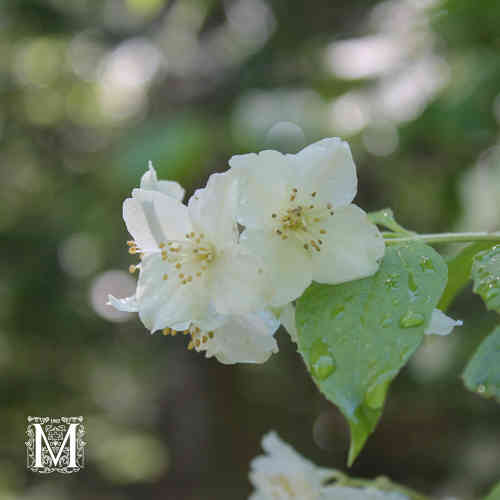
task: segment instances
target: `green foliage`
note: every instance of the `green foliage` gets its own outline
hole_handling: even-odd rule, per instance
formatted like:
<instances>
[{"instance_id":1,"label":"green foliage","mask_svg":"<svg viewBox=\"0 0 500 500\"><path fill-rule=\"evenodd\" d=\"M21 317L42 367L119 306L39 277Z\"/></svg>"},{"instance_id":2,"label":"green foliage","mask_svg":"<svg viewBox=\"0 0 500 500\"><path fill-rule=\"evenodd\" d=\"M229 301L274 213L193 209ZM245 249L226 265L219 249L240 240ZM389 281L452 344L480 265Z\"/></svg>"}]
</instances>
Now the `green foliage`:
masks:
<instances>
[{"instance_id":1,"label":"green foliage","mask_svg":"<svg viewBox=\"0 0 500 500\"><path fill-rule=\"evenodd\" d=\"M204 166L204 160L214 153L214 143L213 131L201 116L191 115L184 115L168 121L151 122L126 136L120 148L115 163L121 171L119 176L116 171L113 172L114 178L123 178L123 182L132 185L145 170L150 159L153 163L160 178L166 178L179 181L185 184L190 185L200 177L200 171Z\"/></svg>"},{"instance_id":2,"label":"green foliage","mask_svg":"<svg viewBox=\"0 0 500 500\"><path fill-rule=\"evenodd\" d=\"M442 311L446 311L455 298L471 279L471 272L473 259L478 252L489 249L497 243L494 242L480 241L471 244L462 249L459 253L451 258L447 260L448 268L448 280L447 285L438 306Z\"/></svg>"},{"instance_id":3,"label":"green foliage","mask_svg":"<svg viewBox=\"0 0 500 500\"><path fill-rule=\"evenodd\" d=\"M488 250L481 252L474 257L472 268L472 275L474 283L473 291L482 297L488 310L494 310L500 314L500 244Z\"/></svg>"},{"instance_id":4,"label":"green foliage","mask_svg":"<svg viewBox=\"0 0 500 500\"><path fill-rule=\"evenodd\" d=\"M299 351L319 388L327 398L338 406L349 422L351 433L351 445L348 462L352 463L373 431L381 415L389 384L420 344L427 324L445 286L447 271L444 261L433 249L423 244L414 242L410 245L395 245L388 248L379 271L372 277L338 285L327 285L313 284L297 302L296 315Z\"/></svg>"},{"instance_id":5,"label":"green foliage","mask_svg":"<svg viewBox=\"0 0 500 500\"><path fill-rule=\"evenodd\" d=\"M500 327L497 327L479 346L477 350L469 362L463 374L464 383L469 390L474 391L485 397L495 397L500 403Z\"/></svg>"},{"instance_id":6,"label":"green foliage","mask_svg":"<svg viewBox=\"0 0 500 500\"><path fill-rule=\"evenodd\" d=\"M500 500L500 483L498 483L493 489L490 493L485 499L486 500Z\"/></svg>"}]
</instances>

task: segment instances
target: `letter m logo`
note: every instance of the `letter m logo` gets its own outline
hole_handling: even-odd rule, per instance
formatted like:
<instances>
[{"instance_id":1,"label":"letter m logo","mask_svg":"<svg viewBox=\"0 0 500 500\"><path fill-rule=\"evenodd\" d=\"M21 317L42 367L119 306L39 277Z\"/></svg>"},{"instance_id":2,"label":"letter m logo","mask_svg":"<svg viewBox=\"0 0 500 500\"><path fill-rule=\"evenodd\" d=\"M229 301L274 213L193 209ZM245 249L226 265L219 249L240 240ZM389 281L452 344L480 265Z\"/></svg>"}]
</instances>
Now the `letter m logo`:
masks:
<instances>
[{"instance_id":1,"label":"letter m logo","mask_svg":"<svg viewBox=\"0 0 500 500\"><path fill-rule=\"evenodd\" d=\"M71 473L80 470L84 465L84 448L85 444L82 439L85 433L82 417L62 417L58 418L40 417L28 417L28 427L26 433L29 438L26 442L27 452L27 468L35 472L44 473L54 472Z\"/></svg>"}]
</instances>

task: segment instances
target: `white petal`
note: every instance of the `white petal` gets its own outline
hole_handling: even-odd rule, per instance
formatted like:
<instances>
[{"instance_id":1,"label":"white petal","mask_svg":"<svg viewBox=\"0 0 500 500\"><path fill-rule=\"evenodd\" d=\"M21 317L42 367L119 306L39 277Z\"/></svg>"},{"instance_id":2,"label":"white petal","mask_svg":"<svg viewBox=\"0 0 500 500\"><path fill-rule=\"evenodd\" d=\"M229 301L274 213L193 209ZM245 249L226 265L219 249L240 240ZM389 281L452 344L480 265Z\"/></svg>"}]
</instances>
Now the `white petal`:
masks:
<instances>
[{"instance_id":1,"label":"white petal","mask_svg":"<svg viewBox=\"0 0 500 500\"><path fill-rule=\"evenodd\" d=\"M167 240L184 240L186 234L192 231L192 225L190 221L187 207L183 204L173 198L160 193L151 191L150 193L153 201L154 211L158 218L158 222L162 232L165 236L164 242Z\"/></svg>"},{"instance_id":2,"label":"white petal","mask_svg":"<svg viewBox=\"0 0 500 500\"><path fill-rule=\"evenodd\" d=\"M198 326L202 330L206 332L215 330L223 325L228 319L229 317L216 313L211 303L208 308L207 315L202 318L204 319L197 320L192 322L194 326Z\"/></svg>"},{"instance_id":3,"label":"white petal","mask_svg":"<svg viewBox=\"0 0 500 500\"><path fill-rule=\"evenodd\" d=\"M262 443L262 447L264 451L268 454L277 458L285 458L289 460L291 459L300 461L304 460L305 463L311 464L310 462L304 459L287 443L283 441L275 431L271 431L263 436Z\"/></svg>"},{"instance_id":4,"label":"white petal","mask_svg":"<svg viewBox=\"0 0 500 500\"><path fill-rule=\"evenodd\" d=\"M267 302L267 279L264 275L260 259L238 245L232 245L219 254L211 265L212 275L211 289L215 310L221 314L242 314L263 309Z\"/></svg>"},{"instance_id":5,"label":"white petal","mask_svg":"<svg viewBox=\"0 0 500 500\"><path fill-rule=\"evenodd\" d=\"M327 218L319 224L326 230L326 234L321 235L322 244L321 251L313 253L313 279L320 283L335 284L355 280L372 275L378 270L380 261L384 254L385 248L384 240L376 226L369 221L364 211L352 204L335 211L334 215Z\"/></svg>"},{"instance_id":6,"label":"white petal","mask_svg":"<svg viewBox=\"0 0 500 500\"><path fill-rule=\"evenodd\" d=\"M185 193L185 189L178 183L174 181L164 180L158 181L158 186L157 190L166 195L170 196L179 201L183 200Z\"/></svg>"},{"instance_id":7,"label":"white petal","mask_svg":"<svg viewBox=\"0 0 500 500\"><path fill-rule=\"evenodd\" d=\"M265 297L271 307L278 307L285 305L301 296L304 291L310 284L312 280L312 259L294 238L283 240L269 230L253 230L245 230L241 236L241 245L262 259L264 266L264 271L263 275L268 282L267 291Z\"/></svg>"},{"instance_id":8,"label":"white petal","mask_svg":"<svg viewBox=\"0 0 500 500\"><path fill-rule=\"evenodd\" d=\"M120 311L127 312L137 312L139 307L135 295L125 298L118 299L110 294L108 296L108 300L107 304L112 306L116 309Z\"/></svg>"},{"instance_id":9,"label":"white petal","mask_svg":"<svg viewBox=\"0 0 500 500\"><path fill-rule=\"evenodd\" d=\"M225 364L242 363L263 363L274 353L278 351L278 347L273 335L279 326L279 322L270 312L262 311L263 312L237 316L232 316L220 327L215 330L213 339L209 339L207 353L213 354L219 361Z\"/></svg>"},{"instance_id":10,"label":"white petal","mask_svg":"<svg viewBox=\"0 0 500 500\"><path fill-rule=\"evenodd\" d=\"M188 218L187 207L178 201L157 191L153 191L141 189L133 189L132 198L126 199L123 205L123 216L128 230L143 252L156 249L161 242L165 242L169 239L183 239L186 233L191 231L191 225Z\"/></svg>"},{"instance_id":11,"label":"white petal","mask_svg":"<svg viewBox=\"0 0 500 500\"><path fill-rule=\"evenodd\" d=\"M284 206L290 190L296 184L295 180L297 176L286 156L276 151L267 150L258 154L254 153L234 156L228 161L238 184L238 221L247 227L260 227L272 225L272 214L278 211Z\"/></svg>"},{"instance_id":12,"label":"white petal","mask_svg":"<svg viewBox=\"0 0 500 500\"><path fill-rule=\"evenodd\" d=\"M142 203L138 199L132 198L127 198L123 204L123 217L128 231L141 249L150 249L157 248L159 242L157 238L161 239L161 234L154 234L149 222Z\"/></svg>"},{"instance_id":13,"label":"white petal","mask_svg":"<svg viewBox=\"0 0 500 500\"><path fill-rule=\"evenodd\" d=\"M142 175L140 183L140 188L146 190L151 190L156 191L158 182L156 170L155 170L151 161L148 161L148 170Z\"/></svg>"},{"instance_id":14,"label":"white petal","mask_svg":"<svg viewBox=\"0 0 500 500\"><path fill-rule=\"evenodd\" d=\"M146 173L142 176L140 184L140 189L147 190L158 191L164 194L172 197L181 202L186 191L176 181L158 181L156 170L154 168L150 160Z\"/></svg>"},{"instance_id":15,"label":"white petal","mask_svg":"<svg viewBox=\"0 0 500 500\"><path fill-rule=\"evenodd\" d=\"M205 188L196 191L189 201L189 214L195 231L204 234L210 242L218 248L237 242L238 236L235 210L236 202L236 188L234 176L231 171L221 174L212 174L209 179Z\"/></svg>"},{"instance_id":16,"label":"white petal","mask_svg":"<svg viewBox=\"0 0 500 500\"><path fill-rule=\"evenodd\" d=\"M450 334L455 326L462 326L463 322L460 320L454 320L448 316L438 309L434 309L432 313L431 320L424 333L427 334L446 335Z\"/></svg>"},{"instance_id":17,"label":"white petal","mask_svg":"<svg viewBox=\"0 0 500 500\"><path fill-rule=\"evenodd\" d=\"M326 474L324 469L319 468L313 463L299 455L295 450L281 440L275 432L270 432L263 438L262 445L267 454L256 457L251 463L250 480L256 489L255 494L258 499L260 494L264 498L278 498L282 499L293 498L304 500L318 500L325 481L332 477L332 473Z\"/></svg>"},{"instance_id":18,"label":"white petal","mask_svg":"<svg viewBox=\"0 0 500 500\"><path fill-rule=\"evenodd\" d=\"M143 259L136 293L139 306L139 313L141 320L147 328L153 332L167 327L178 328L179 324L202 318L207 314L209 299L207 293L206 278L203 276L183 285L178 277L174 264L163 261L159 255L153 255ZM167 279L163 279L165 274L169 275Z\"/></svg>"},{"instance_id":19,"label":"white petal","mask_svg":"<svg viewBox=\"0 0 500 500\"><path fill-rule=\"evenodd\" d=\"M301 173L301 187L308 193L317 192L317 198L326 203L330 202L334 208L347 205L353 200L357 190L357 180L356 169L348 143L338 138L326 138L308 146L295 155L287 155Z\"/></svg>"},{"instance_id":20,"label":"white petal","mask_svg":"<svg viewBox=\"0 0 500 500\"><path fill-rule=\"evenodd\" d=\"M282 324L289 334L293 342L297 343L298 339L298 334L296 326L295 313L295 308L293 304L289 303L281 309L278 318Z\"/></svg>"}]
</instances>

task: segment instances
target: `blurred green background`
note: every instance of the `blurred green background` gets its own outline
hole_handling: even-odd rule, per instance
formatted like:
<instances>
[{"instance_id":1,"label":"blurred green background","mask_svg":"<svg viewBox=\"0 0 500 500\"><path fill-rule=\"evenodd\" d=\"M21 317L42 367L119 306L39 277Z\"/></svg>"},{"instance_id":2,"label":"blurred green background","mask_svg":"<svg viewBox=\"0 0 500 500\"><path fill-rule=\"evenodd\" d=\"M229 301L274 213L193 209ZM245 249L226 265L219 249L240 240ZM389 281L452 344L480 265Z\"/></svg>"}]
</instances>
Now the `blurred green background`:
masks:
<instances>
[{"instance_id":1,"label":"blurred green background","mask_svg":"<svg viewBox=\"0 0 500 500\"><path fill-rule=\"evenodd\" d=\"M230 155L272 147L290 153L322 137L336 135L349 139L358 168L360 184L357 203L369 211L391 205L402 223L420 231L499 229L500 225L500 3L495 0L476 2L465 0L318 0L44 0L0 0L0 321L0 498L8 500L247 499L250 489L247 477L250 459L260 452L260 437L271 428L318 464L344 469L349 435L340 413L317 392L286 333L279 332L280 352L262 366L224 366L187 350L185 337L150 336L135 316L119 313L104 304L108 292L125 297L135 289L125 242L128 238L121 216L121 205L152 159L161 177L180 181L189 192L203 185L211 172L225 170ZM360 476L384 475L438 497L480 498L500 476L500 406L466 391L459 378L467 358L497 320L468 289L459 297L450 314L466 323L449 338L429 338L392 386L383 419L350 473ZM27 415L86 417L86 468L77 474L42 476L26 471L24 437Z\"/></svg>"}]
</instances>

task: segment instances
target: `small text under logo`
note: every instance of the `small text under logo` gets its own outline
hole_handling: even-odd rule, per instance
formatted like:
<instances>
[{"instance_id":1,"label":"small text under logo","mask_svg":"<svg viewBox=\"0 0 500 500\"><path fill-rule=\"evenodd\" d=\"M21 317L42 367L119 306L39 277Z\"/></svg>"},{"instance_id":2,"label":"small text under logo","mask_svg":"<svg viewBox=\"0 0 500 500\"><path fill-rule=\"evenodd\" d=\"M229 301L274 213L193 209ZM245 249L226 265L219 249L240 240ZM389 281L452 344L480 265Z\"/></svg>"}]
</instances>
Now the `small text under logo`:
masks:
<instances>
[{"instance_id":1,"label":"small text under logo","mask_svg":"<svg viewBox=\"0 0 500 500\"><path fill-rule=\"evenodd\" d=\"M27 454L27 468L37 473L50 473L54 472L67 473L77 472L84 467L84 447L86 443L82 440L85 433L83 422L83 417L61 417L57 418L43 417L31 417L27 418L28 424L26 432L27 438L26 444Z\"/></svg>"}]
</instances>

